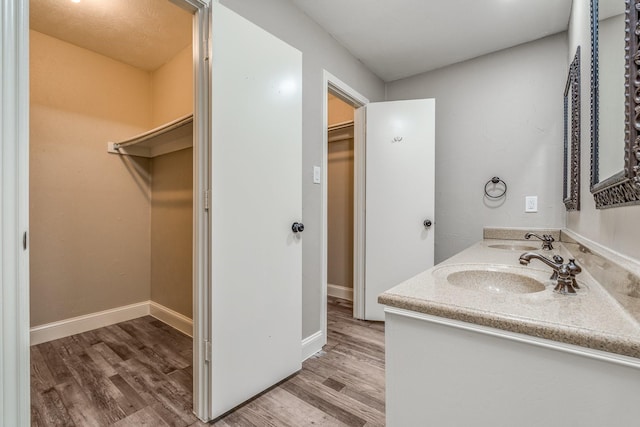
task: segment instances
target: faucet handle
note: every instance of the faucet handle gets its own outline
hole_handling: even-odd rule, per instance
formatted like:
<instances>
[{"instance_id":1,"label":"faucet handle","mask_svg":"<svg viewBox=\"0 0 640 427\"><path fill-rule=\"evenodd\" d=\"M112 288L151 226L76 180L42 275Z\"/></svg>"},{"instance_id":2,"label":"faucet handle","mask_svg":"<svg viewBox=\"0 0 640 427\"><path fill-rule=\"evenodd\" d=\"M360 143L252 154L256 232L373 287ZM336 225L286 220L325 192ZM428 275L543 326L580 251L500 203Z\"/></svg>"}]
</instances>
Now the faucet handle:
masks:
<instances>
[{"instance_id":1,"label":"faucet handle","mask_svg":"<svg viewBox=\"0 0 640 427\"><path fill-rule=\"evenodd\" d=\"M556 264L561 265L564 263L564 258L558 255L554 255L553 258L553 260ZM554 269L554 270L550 278L550 280L557 280L558 278L558 271Z\"/></svg>"},{"instance_id":2,"label":"faucet handle","mask_svg":"<svg viewBox=\"0 0 640 427\"><path fill-rule=\"evenodd\" d=\"M559 268L558 273L557 284L554 289L554 292L567 295L576 295L575 284L575 280L572 280L572 277L570 273L569 263L563 265Z\"/></svg>"},{"instance_id":3,"label":"faucet handle","mask_svg":"<svg viewBox=\"0 0 640 427\"><path fill-rule=\"evenodd\" d=\"M543 237L542 249L545 250L553 250L553 246L552 244L555 240L552 235L548 234L544 234Z\"/></svg>"},{"instance_id":4,"label":"faucet handle","mask_svg":"<svg viewBox=\"0 0 640 427\"><path fill-rule=\"evenodd\" d=\"M582 272L582 270L580 266L575 263L575 259L570 259L567 265L574 288L580 289L580 286L579 286L575 277L578 274Z\"/></svg>"},{"instance_id":5,"label":"faucet handle","mask_svg":"<svg viewBox=\"0 0 640 427\"><path fill-rule=\"evenodd\" d=\"M567 265L569 269L571 275L575 276L577 274L581 273L582 271L581 267L577 264L575 263L575 259L569 259L569 261Z\"/></svg>"}]
</instances>

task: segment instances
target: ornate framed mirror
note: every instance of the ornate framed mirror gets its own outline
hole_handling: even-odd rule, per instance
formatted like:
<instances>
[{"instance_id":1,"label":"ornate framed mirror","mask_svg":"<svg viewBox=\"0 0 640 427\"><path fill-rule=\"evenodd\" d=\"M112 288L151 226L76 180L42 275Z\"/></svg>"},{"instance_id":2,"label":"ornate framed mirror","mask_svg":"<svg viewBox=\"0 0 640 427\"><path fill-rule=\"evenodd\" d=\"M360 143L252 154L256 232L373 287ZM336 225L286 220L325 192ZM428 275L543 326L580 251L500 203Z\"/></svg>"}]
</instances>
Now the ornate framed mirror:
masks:
<instances>
[{"instance_id":1,"label":"ornate framed mirror","mask_svg":"<svg viewBox=\"0 0 640 427\"><path fill-rule=\"evenodd\" d=\"M581 124L580 103L580 46L578 46L573 60L570 65L564 93L564 157L563 200L567 210L580 210L580 128Z\"/></svg>"},{"instance_id":2,"label":"ornate framed mirror","mask_svg":"<svg viewBox=\"0 0 640 427\"><path fill-rule=\"evenodd\" d=\"M635 204L640 204L640 33L637 29L640 21L640 0L591 0L591 45L592 49L591 72L591 189L598 209Z\"/></svg>"}]
</instances>

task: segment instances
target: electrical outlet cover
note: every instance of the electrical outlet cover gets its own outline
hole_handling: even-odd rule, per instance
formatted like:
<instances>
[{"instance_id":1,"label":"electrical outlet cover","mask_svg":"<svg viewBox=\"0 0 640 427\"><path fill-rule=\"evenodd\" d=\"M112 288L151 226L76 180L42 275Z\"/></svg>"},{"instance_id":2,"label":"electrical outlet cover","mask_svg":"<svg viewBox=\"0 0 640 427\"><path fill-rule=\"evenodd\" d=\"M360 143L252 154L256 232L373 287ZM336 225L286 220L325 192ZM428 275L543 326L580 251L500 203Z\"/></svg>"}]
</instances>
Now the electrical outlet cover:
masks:
<instances>
[{"instance_id":1,"label":"electrical outlet cover","mask_svg":"<svg viewBox=\"0 0 640 427\"><path fill-rule=\"evenodd\" d=\"M525 212L530 213L536 212L538 211L537 204L537 196L526 196L525 199Z\"/></svg>"}]
</instances>

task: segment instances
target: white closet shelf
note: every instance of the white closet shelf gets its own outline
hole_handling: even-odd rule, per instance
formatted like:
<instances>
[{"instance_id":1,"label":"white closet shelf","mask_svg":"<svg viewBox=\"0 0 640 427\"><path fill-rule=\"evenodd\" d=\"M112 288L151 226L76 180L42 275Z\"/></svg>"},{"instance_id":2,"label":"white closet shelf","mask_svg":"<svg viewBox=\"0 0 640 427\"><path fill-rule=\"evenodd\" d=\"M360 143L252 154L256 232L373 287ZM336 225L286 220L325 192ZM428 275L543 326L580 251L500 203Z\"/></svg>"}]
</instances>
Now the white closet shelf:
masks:
<instances>
[{"instance_id":1,"label":"white closet shelf","mask_svg":"<svg viewBox=\"0 0 640 427\"><path fill-rule=\"evenodd\" d=\"M328 130L329 132L342 129L348 128L354 126L354 120L349 120L347 121L341 122L328 126Z\"/></svg>"},{"instance_id":2,"label":"white closet shelf","mask_svg":"<svg viewBox=\"0 0 640 427\"><path fill-rule=\"evenodd\" d=\"M329 143L341 141L354 138L354 121L352 120L335 124L328 127L328 134L329 132L328 141Z\"/></svg>"},{"instance_id":3,"label":"white closet shelf","mask_svg":"<svg viewBox=\"0 0 640 427\"><path fill-rule=\"evenodd\" d=\"M114 154L137 156L151 158L176 151L188 148L193 146L193 114L189 114L172 121L146 132L120 142L108 142L107 152Z\"/></svg>"}]
</instances>

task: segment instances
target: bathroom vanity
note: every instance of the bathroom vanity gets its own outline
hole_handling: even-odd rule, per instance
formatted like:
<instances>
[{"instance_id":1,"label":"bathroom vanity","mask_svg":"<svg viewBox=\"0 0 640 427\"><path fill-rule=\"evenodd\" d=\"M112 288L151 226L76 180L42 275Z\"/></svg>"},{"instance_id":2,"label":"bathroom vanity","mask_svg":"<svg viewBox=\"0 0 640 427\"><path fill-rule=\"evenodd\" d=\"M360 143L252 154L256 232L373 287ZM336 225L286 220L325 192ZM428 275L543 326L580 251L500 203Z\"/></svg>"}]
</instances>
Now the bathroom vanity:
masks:
<instances>
[{"instance_id":1,"label":"bathroom vanity","mask_svg":"<svg viewBox=\"0 0 640 427\"><path fill-rule=\"evenodd\" d=\"M640 301L635 294L640 286L636 266L627 260L605 257L563 232L551 251L541 250L539 242L509 239L525 234L518 230L511 232L498 230L484 234L503 239L486 239L438 265L380 295L379 302L385 305L386 339L387 426L630 426L640 424L640 313L633 310ZM551 268L535 260L527 266L520 265L519 256L528 250L551 258L556 254L567 260L575 258L584 271L576 276L579 288L574 296L552 292L556 283L550 279Z\"/></svg>"}]
</instances>

